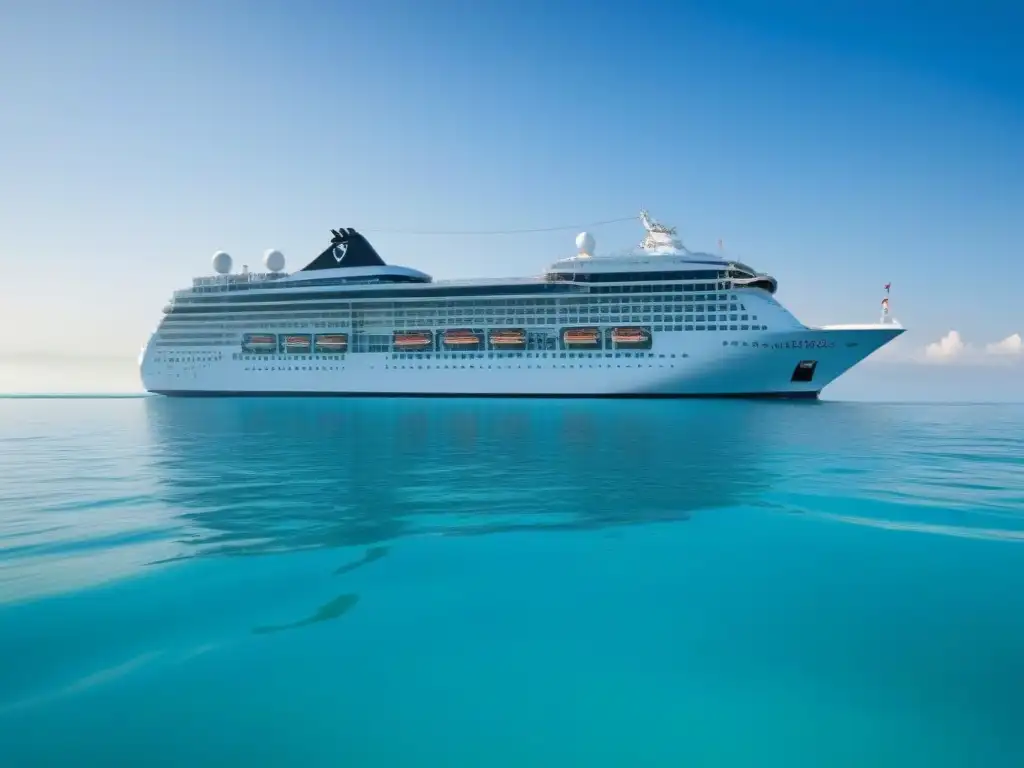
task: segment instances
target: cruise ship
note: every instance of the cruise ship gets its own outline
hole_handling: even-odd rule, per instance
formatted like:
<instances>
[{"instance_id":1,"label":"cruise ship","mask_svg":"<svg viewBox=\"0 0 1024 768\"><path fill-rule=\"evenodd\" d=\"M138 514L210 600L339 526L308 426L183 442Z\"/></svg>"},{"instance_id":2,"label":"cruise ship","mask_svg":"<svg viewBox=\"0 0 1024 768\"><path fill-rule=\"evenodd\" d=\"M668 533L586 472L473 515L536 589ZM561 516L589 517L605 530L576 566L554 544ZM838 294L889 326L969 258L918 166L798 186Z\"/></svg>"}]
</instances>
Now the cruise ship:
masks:
<instances>
[{"instance_id":1,"label":"cruise ship","mask_svg":"<svg viewBox=\"0 0 1024 768\"><path fill-rule=\"evenodd\" d=\"M438 282L415 268L387 264L363 235L351 228L333 230L329 246L301 270L285 274L283 254L273 249L265 254L265 272L232 272L232 259L222 251L213 256L214 275L195 278L191 287L176 291L139 358L145 390L167 396L304 396L764 397L815 398L832 381L904 331L889 315L887 298L879 323L807 327L776 300L777 279L718 254L689 251L674 230L643 213L638 217L646 233L638 248L617 254L595 255L595 238L585 231L576 238L577 252L550 265L539 277Z\"/></svg>"}]
</instances>

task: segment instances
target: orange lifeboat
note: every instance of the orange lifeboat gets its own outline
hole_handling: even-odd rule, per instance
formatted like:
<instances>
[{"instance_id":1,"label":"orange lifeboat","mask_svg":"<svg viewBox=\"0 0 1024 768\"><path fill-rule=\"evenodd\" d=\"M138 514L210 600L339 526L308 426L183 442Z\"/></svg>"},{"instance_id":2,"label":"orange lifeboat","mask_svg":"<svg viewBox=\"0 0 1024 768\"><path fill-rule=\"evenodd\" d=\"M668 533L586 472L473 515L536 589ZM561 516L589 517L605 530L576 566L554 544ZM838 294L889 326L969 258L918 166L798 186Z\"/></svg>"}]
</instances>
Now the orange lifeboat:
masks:
<instances>
[{"instance_id":1,"label":"orange lifeboat","mask_svg":"<svg viewBox=\"0 0 1024 768\"><path fill-rule=\"evenodd\" d=\"M650 339L650 334L645 328L614 328L611 335L613 343L618 344L646 344Z\"/></svg>"},{"instance_id":2,"label":"orange lifeboat","mask_svg":"<svg viewBox=\"0 0 1024 768\"><path fill-rule=\"evenodd\" d=\"M343 334L321 334L316 336L315 343L317 350L325 352L342 352L347 350L347 335Z\"/></svg>"},{"instance_id":3,"label":"orange lifeboat","mask_svg":"<svg viewBox=\"0 0 1024 768\"><path fill-rule=\"evenodd\" d=\"M491 332L490 337L490 342L493 347L507 347L511 346L520 347L524 346L526 342L526 336L525 331L518 329L510 329L506 330L496 330Z\"/></svg>"},{"instance_id":4,"label":"orange lifeboat","mask_svg":"<svg viewBox=\"0 0 1024 768\"><path fill-rule=\"evenodd\" d=\"M567 346L579 346L581 345L592 346L600 344L600 331L596 328L575 328L564 331L563 336L563 340Z\"/></svg>"},{"instance_id":5,"label":"orange lifeboat","mask_svg":"<svg viewBox=\"0 0 1024 768\"><path fill-rule=\"evenodd\" d=\"M443 338L443 343L447 346L478 346L481 342L480 337L473 331L459 329L461 330L453 330L445 331Z\"/></svg>"},{"instance_id":6,"label":"orange lifeboat","mask_svg":"<svg viewBox=\"0 0 1024 768\"><path fill-rule=\"evenodd\" d=\"M411 332L409 333L395 333L394 338L394 347L401 349L406 349L421 350L432 346L433 341L432 336L429 332Z\"/></svg>"},{"instance_id":7,"label":"orange lifeboat","mask_svg":"<svg viewBox=\"0 0 1024 768\"><path fill-rule=\"evenodd\" d=\"M245 334L243 337L242 348L243 352L275 352L277 349L277 336L270 334Z\"/></svg>"}]
</instances>

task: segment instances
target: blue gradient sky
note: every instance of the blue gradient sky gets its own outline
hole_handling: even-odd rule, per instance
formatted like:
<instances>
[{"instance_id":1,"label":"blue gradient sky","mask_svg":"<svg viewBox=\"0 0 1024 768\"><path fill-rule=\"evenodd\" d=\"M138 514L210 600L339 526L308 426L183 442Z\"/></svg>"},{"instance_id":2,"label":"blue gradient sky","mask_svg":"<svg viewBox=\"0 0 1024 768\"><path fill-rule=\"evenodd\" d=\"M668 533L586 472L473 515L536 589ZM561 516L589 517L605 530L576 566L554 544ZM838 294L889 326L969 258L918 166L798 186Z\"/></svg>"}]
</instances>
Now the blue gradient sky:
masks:
<instances>
[{"instance_id":1,"label":"blue gradient sky","mask_svg":"<svg viewBox=\"0 0 1024 768\"><path fill-rule=\"evenodd\" d=\"M1024 396L1024 355L987 356L984 346L1024 331L1019 226L1024 220L1024 12L1007 3L797 2L754 3L458 2L111 2L18 0L0 12L0 225L0 321L9 331L0 342L0 389L117 389L135 386L134 360L171 292L209 269L209 256L220 247L255 268L264 249L277 246L296 268L322 250L329 227L455 230L543 227L629 216L645 205L657 219L676 225L689 247L711 249L723 237L727 252L779 277L780 299L806 323L874 321L885 282L893 282L893 314L911 329L886 355L834 385L837 394L905 397L927 386L974 398ZM421 237L381 233L370 236L386 260L422 268L440 278L534 273L573 250L573 231L510 237ZM595 228L598 250L633 245L642 233L636 223ZM914 361L952 329L966 345L939 365Z\"/></svg>"}]
</instances>

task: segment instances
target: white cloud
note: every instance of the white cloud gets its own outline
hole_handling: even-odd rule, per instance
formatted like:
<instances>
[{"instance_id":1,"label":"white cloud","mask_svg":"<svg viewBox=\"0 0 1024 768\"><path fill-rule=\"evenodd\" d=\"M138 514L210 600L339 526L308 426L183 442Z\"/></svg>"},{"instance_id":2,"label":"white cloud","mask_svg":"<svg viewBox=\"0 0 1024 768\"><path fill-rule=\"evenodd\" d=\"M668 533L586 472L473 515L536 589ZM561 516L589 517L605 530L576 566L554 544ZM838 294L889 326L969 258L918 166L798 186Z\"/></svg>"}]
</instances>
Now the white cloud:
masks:
<instances>
[{"instance_id":1,"label":"white cloud","mask_svg":"<svg viewBox=\"0 0 1024 768\"><path fill-rule=\"evenodd\" d=\"M986 344L982 347L965 342L958 331L951 330L937 341L929 344L924 348L924 358L925 362L946 363L957 362L978 364L997 363L1001 358L1005 363L1008 358L1018 357L1024 360L1024 340L1019 333L1015 333L1000 341Z\"/></svg>"},{"instance_id":2,"label":"white cloud","mask_svg":"<svg viewBox=\"0 0 1024 768\"><path fill-rule=\"evenodd\" d=\"M987 354L996 355L1019 355L1024 354L1024 340L1019 333L1015 333L1000 341L987 344L985 349Z\"/></svg>"},{"instance_id":3,"label":"white cloud","mask_svg":"<svg viewBox=\"0 0 1024 768\"><path fill-rule=\"evenodd\" d=\"M925 355L927 359L943 361L955 359L964 355L967 349L967 345L963 341L958 331L952 329L938 341L928 344L925 349Z\"/></svg>"}]
</instances>

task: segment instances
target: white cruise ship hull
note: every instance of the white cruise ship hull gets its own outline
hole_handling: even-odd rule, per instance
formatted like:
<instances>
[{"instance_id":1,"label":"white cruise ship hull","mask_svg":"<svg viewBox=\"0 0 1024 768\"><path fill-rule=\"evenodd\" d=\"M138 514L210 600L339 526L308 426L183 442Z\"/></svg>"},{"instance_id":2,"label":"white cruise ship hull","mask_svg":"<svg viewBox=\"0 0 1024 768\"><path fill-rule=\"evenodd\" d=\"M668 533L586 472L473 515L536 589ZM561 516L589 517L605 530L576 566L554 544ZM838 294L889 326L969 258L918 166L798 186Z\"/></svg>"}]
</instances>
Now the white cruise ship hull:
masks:
<instances>
[{"instance_id":1,"label":"white cruise ship hull","mask_svg":"<svg viewBox=\"0 0 1024 768\"><path fill-rule=\"evenodd\" d=\"M684 248L674 232L641 213L646 235L638 251L593 257L594 239L586 232L577 237L578 255L553 262L540 277L434 282L430 275L411 268L386 264L367 239L351 227L333 231L330 245L303 269L283 275L283 254L268 250L265 274L230 273L231 258L223 251L214 254L216 276L195 278L191 288L176 291L139 361L146 390L170 396L272 396L276 395L514 397L814 397L833 380L904 331L894 323L807 328L776 300L777 280L738 262ZM888 319L888 286L881 319Z\"/></svg>"},{"instance_id":2,"label":"white cruise ship hull","mask_svg":"<svg viewBox=\"0 0 1024 768\"><path fill-rule=\"evenodd\" d=\"M218 348L161 350L150 341L141 358L141 377L147 391L170 396L390 396L507 397L750 397L814 398L832 381L904 331L898 326L883 324L797 329L777 332L721 333L668 332L656 334L652 349L641 352L482 352L421 355L382 353L241 355L236 344Z\"/></svg>"}]
</instances>

